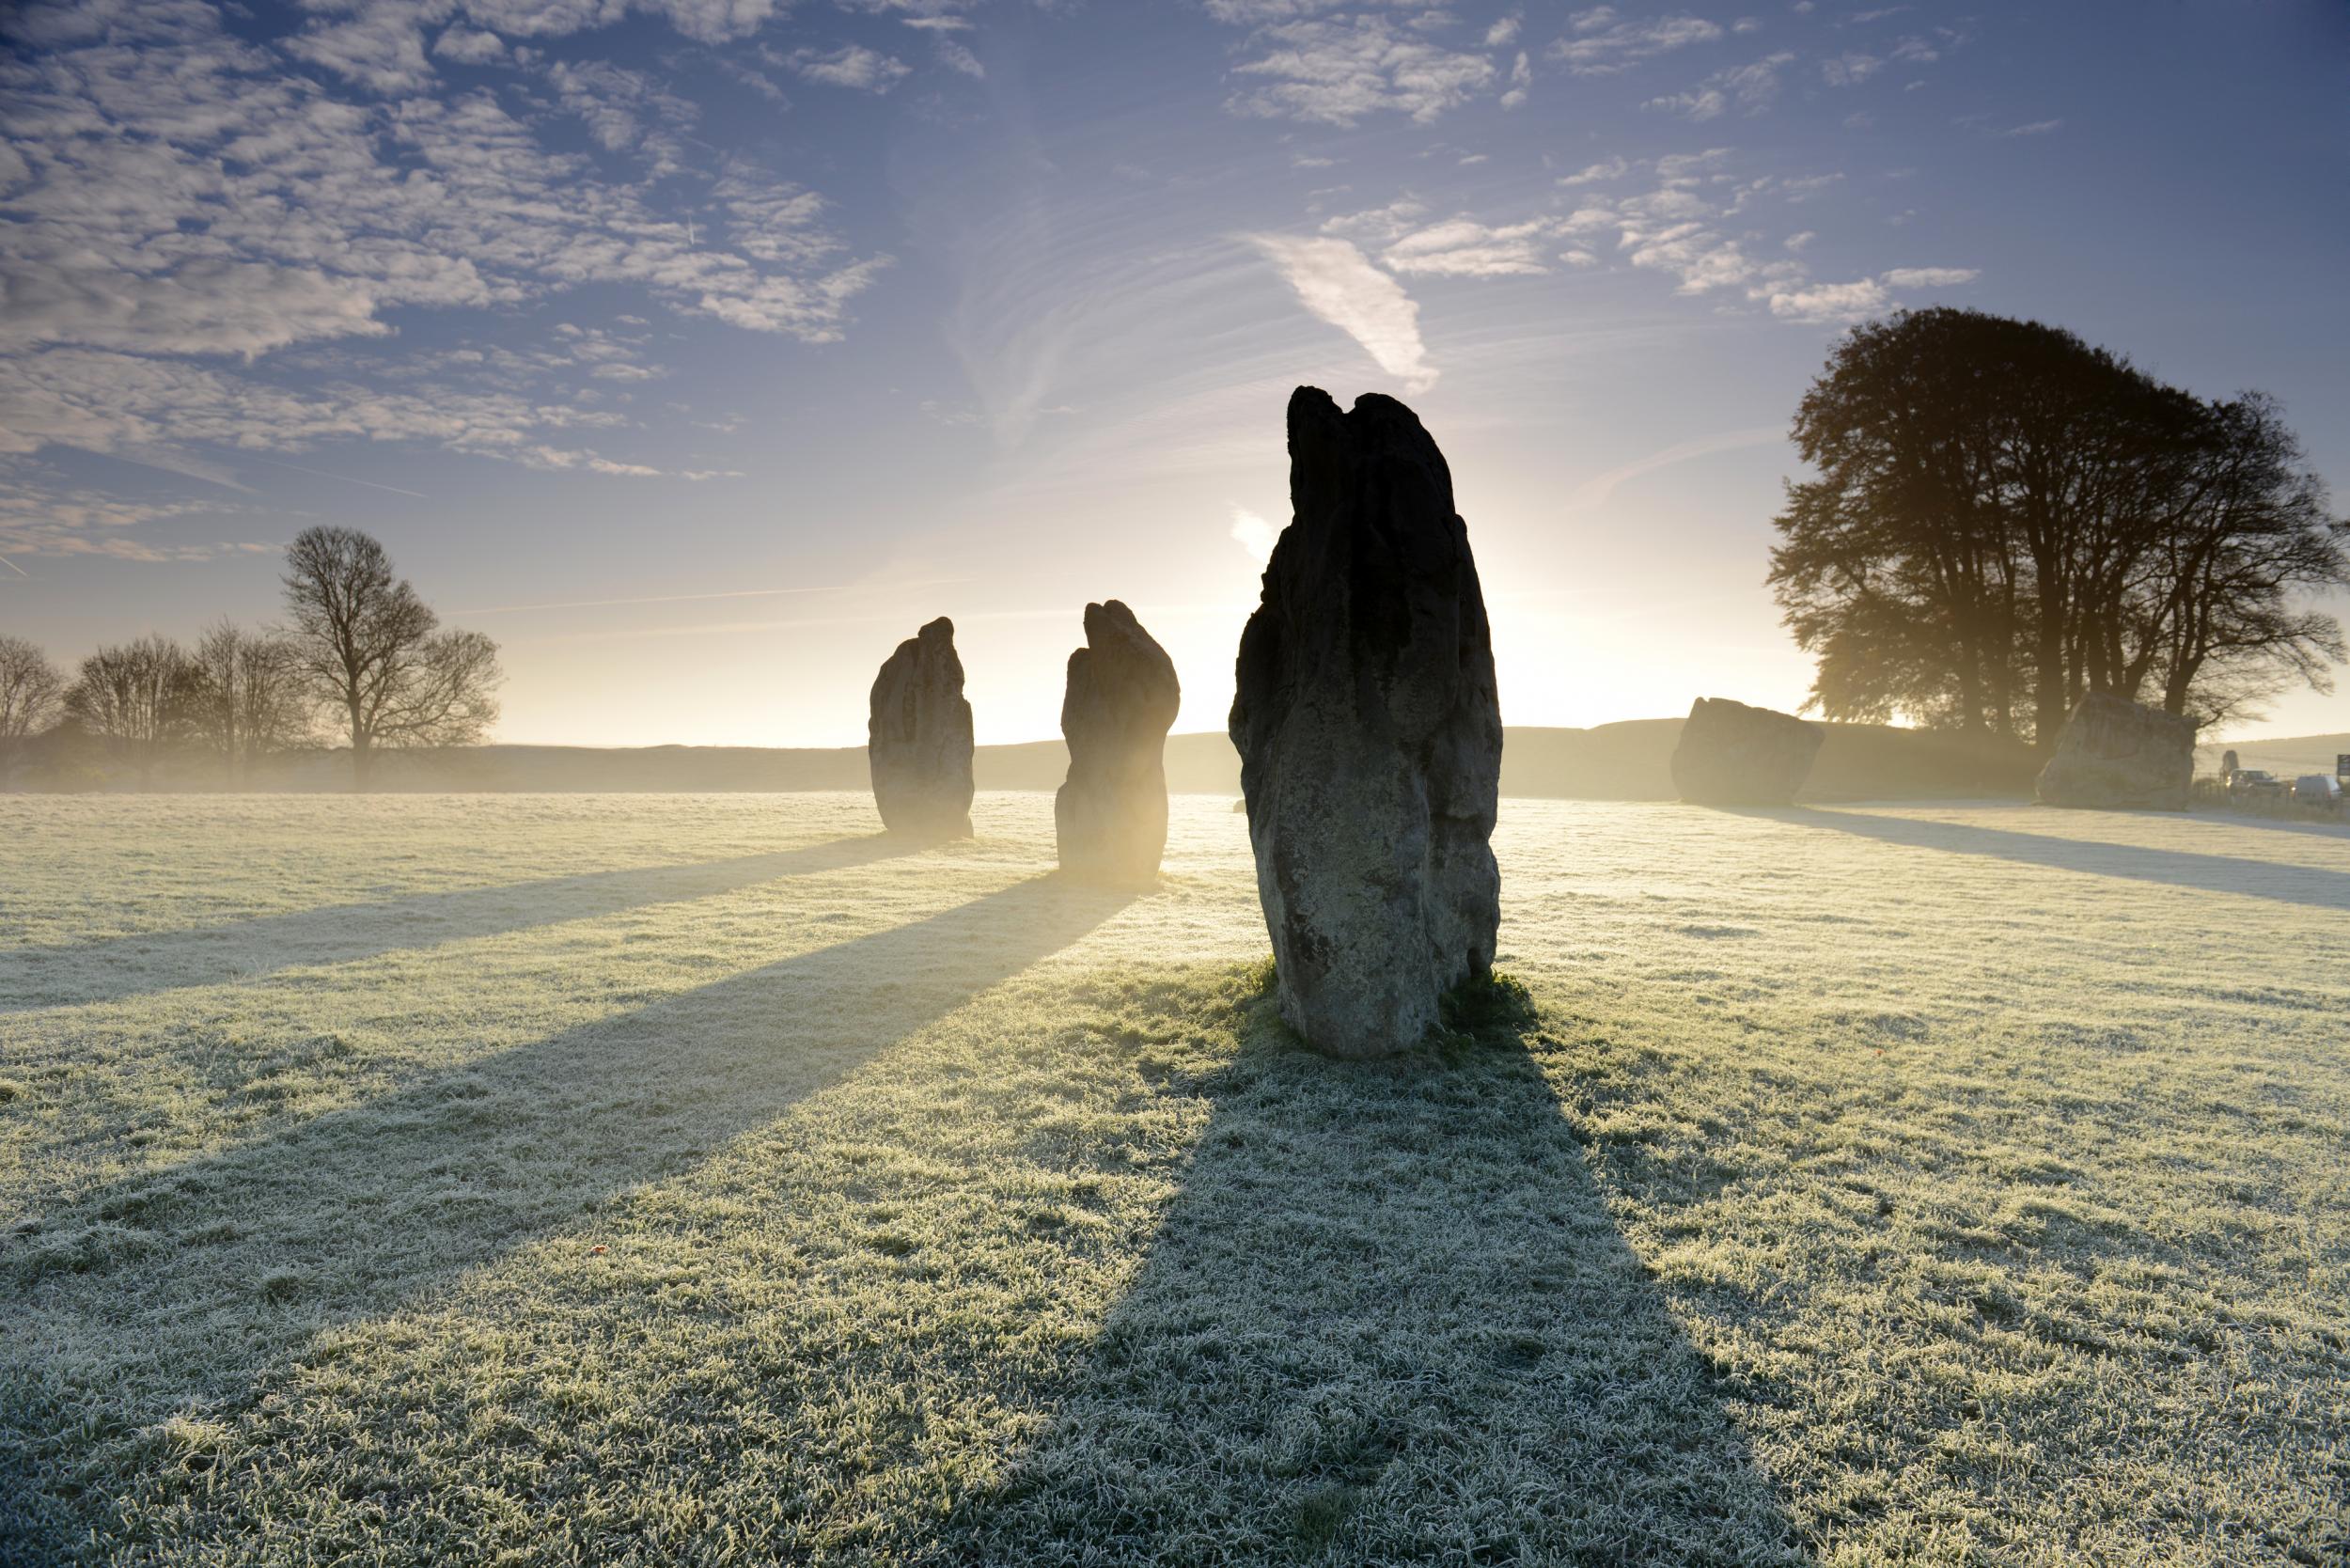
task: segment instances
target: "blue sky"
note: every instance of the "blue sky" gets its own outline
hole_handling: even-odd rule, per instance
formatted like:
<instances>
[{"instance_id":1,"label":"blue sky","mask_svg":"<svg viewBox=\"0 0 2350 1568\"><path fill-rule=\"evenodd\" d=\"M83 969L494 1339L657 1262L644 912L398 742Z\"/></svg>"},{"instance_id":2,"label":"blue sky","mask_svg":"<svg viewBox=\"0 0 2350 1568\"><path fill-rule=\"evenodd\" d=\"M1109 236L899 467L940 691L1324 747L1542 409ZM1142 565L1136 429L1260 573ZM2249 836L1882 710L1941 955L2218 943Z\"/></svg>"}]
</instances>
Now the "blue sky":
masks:
<instances>
[{"instance_id":1,"label":"blue sky","mask_svg":"<svg viewBox=\"0 0 2350 1568\"><path fill-rule=\"evenodd\" d=\"M269 8L170 1L21 10L0 84L0 625L74 658L103 640L274 613L278 547L315 520L371 529L448 619L499 637L509 673L503 739L599 743L855 744L872 668L924 619L955 616L982 741L1048 736L1086 599L1125 598L1177 658L1187 729L1219 729L1261 557L1286 512L1280 412L1292 384L1405 396L1446 448L1492 601L1507 719L1574 725L1677 713L1700 693L1794 707L1810 674L1761 586L1794 403L1844 323L1906 305L1960 303L2060 322L2201 393L2273 391L2339 493L2350 489L2350 6L2253 1L2050 6L1383 7L1275 0L1137 5L419 0ZM2350 729L2350 696L2285 698L2259 733Z\"/></svg>"}]
</instances>

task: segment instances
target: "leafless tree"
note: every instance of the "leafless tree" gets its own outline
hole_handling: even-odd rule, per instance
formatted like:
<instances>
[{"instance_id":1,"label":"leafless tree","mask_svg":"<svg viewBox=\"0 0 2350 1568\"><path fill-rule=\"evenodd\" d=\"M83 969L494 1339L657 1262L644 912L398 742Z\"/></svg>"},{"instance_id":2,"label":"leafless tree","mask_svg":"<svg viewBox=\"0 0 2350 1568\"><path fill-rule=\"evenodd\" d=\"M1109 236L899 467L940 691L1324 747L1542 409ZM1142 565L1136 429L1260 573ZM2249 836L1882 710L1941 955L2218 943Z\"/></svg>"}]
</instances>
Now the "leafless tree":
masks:
<instances>
[{"instance_id":1,"label":"leafless tree","mask_svg":"<svg viewBox=\"0 0 2350 1568\"><path fill-rule=\"evenodd\" d=\"M283 636L243 629L225 620L208 631L196 648L185 716L193 740L220 757L230 787L248 784L255 766L265 757L301 745L311 733L317 703L298 665L293 645Z\"/></svg>"},{"instance_id":2,"label":"leafless tree","mask_svg":"<svg viewBox=\"0 0 2350 1568\"><path fill-rule=\"evenodd\" d=\"M76 679L64 696L64 711L87 735L109 744L133 766L142 789L151 787L155 767L181 735L193 683L193 666L182 650L171 639L149 635L123 645L103 647L81 662Z\"/></svg>"},{"instance_id":3,"label":"leafless tree","mask_svg":"<svg viewBox=\"0 0 2350 1568\"><path fill-rule=\"evenodd\" d=\"M304 530L289 548L285 584L295 665L319 698L335 709L352 746L354 788L364 792L370 784L375 752L385 747L466 745L478 741L498 713L494 690L501 679L495 642L481 634L439 629L438 618L404 579L397 579L382 544L359 530L322 525Z\"/></svg>"},{"instance_id":4,"label":"leafless tree","mask_svg":"<svg viewBox=\"0 0 2350 1568\"><path fill-rule=\"evenodd\" d=\"M0 635L0 748L45 729L57 716L65 682L56 668L38 646L23 638Z\"/></svg>"}]
</instances>

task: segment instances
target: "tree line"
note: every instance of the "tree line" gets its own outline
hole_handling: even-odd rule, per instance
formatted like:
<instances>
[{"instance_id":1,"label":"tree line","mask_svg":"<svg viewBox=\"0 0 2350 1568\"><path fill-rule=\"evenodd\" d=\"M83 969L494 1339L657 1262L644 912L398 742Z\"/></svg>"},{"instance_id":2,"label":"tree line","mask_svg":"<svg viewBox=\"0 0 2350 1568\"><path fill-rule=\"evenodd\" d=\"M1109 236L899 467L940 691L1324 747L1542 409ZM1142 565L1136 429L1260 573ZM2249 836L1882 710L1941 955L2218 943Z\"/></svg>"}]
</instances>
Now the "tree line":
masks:
<instances>
[{"instance_id":1,"label":"tree line","mask_svg":"<svg viewBox=\"0 0 2350 1568\"><path fill-rule=\"evenodd\" d=\"M194 760L228 788L249 787L269 759L337 742L351 749L353 789L369 788L379 753L392 747L474 745L496 718L495 688L502 678L494 641L480 634L445 628L407 580L398 577L380 541L355 529L317 525L299 534L286 552L284 623L251 629L223 620L190 646L155 635L98 649L68 677L26 639L0 635L0 753L40 741L56 776L69 783L86 780L101 760L125 767L149 790L164 768Z\"/></svg>"},{"instance_id":2,"label":"tree line","mask_svg":"<svg viewBox=\"0 0 2350 1568\"><path fill-rule=\"evenodd\" d=\"M2061 329L1966 310L1935 307L1861 325L1845 336L1798 408L1792 435L1818 478L1790 482L1767 579L1799 645L1819 658L1810 700L1828 719L1910 722L2029 741L2046 751L2084 692L2107 692L2212 723L2257 718L2257 704L2295 682L2329 691L2329 667L2346 655L2342 625L2310 600L2350 585L2350 525L2330 516L2327 494L2273 400L2257 392L2205 401Z\"/></svg>"}]
</instances>

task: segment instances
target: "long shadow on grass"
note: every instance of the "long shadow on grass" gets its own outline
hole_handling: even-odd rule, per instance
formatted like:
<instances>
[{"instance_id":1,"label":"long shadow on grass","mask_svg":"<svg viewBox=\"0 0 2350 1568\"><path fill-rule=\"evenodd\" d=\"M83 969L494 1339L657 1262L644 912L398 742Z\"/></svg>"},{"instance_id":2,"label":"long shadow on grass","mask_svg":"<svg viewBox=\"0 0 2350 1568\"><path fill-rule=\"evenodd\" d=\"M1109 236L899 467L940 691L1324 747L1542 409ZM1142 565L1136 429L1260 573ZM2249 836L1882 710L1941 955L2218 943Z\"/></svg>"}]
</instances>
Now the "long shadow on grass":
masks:
<instances>
[{"instance_id":1,"label":"long shadow on grass","mask_svg":"<svg viewBox=\"0 0 2350 1568\"><path fill-rule=\"evenodd\" d=\"M1990 856L2071 871L2304 904L2335 911L2350 910L2350 872L2273 860L2118 844L1909 818L1887 817L1844 810L1741 810L1737 814L1762 817L1811 828L1827 829L1909 847Z\"/></svg>"},{"instance_id":2,"label":"long shadow on grass","mask_svg":"<svg viewBox=\"0 0 2350 1568\"><path fill-rule=\"evenodd\" d=\"M1671 1319L1612 1221L1559 1104L1521 1038L1532 1026L1514 1009L1480 1027L1478 1044L1391 1066L1327 1061L1285 1039L1261 998L1242 1054L1198 1084L1214 1110L1135 1288L1112 1312L1045 1439L1015 1461L1000 1486L955 1510L932 1558L958 1563L1391 1563L1786 1564L1805 1560L1771 1488L1710 1392L1706 1367Z\"/></svg>"},{"instance_id":3,"label":"long shadow on grass","mask_svg":"<svg viewBox=\"0 0 2350 1568\"><path fill-rule=\"evenodd\" d=\"M0 961L0 1013L112 1000L154 991L253 978L297 966L353 961L390 952L724 893L779 877L854 868L923 848L888 834L870 834L770 853L694 863L595 872L289 912L181 931L125 935L77 945L20 949Z\"/></svg>"},{"instance_id":4,"label":"long shadow on grass","mask_svg":"<svg viewBox=\"0 0 2350 1568\"><path fill-rule=\"evenodd\" d=\"M453 1071L380 1101L308 1121L275 1137L111 1188L0 1241L0 1287L13 1297L0 1345L0 1526L24 1520L0 1560L55 1561L84 1512L83 1479L102 1480L113 1443L180 1406L243 1388L262 1366L326 1327L377 1313L581 1215L619 1191L687 1169L727 1139L769 1121L909 1034L1095 929L1133 898L1041 876L923 920L805 954Z\"/></svg>"}]
</instances>

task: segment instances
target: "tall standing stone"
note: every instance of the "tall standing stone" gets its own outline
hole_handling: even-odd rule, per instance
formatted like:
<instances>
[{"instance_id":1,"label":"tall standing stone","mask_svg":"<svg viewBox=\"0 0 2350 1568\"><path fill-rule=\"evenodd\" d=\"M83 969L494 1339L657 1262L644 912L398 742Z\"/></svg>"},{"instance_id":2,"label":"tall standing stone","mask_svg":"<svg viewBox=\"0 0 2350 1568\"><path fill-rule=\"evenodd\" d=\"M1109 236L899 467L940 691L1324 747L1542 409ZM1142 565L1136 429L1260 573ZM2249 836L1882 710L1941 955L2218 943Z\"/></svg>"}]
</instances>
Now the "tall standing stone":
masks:
<instances>
[{"instance_id":1,"label":"tall standing stone","mask_svg":"<svg viewBox=\"0 0 2350 1568\"><path fill-rule=\"evenodd\" d=\"M964 671L954 646L952 622L943 616L922 627L917 636L903 641L882 666L870 694L869 762L876 805L888 830L924 838L971 837L973 830L969 812L974 794L972 711L964 694Z\"/></svg>"},{"instance_id":2,"label":"tall standing stone","mask_svg":"<svg viewBox=\"0 0 2350 1568\"><path fill-rule=\"evenodd\" d=\"M1261 895L1275 952L1282 1016L1312 1043L1332 1056L1372 1057L1408 1049L1429 1034L1447 989L1491 968L1498 922L1498 871L1489 842L1496 817L1502 735L1489 632L1480 586L1444 458L1410 409L1385 395L1365 395L1345 414L1319 388L1298 387L1287 409L1293 520L1277 541L1240 646L1230 732L1239 753Z\"/></svg>"},{"instance_id":3,"label":"tall standing stone","mask_svg":"<svg viewBox=\"0 0 2350 1568\"><path fill-rule=\"evenodd\" d=\"M2193 773L2198 721L2137 703L2113 694L2092 691L2077 702L2035 784L2039 800L2052 806L2097 808L2186 809Z\"/></svg>"},{"instance_id":4,"label":"tall standing stone","mask_svg":"<svg viewBox=\"0 0 2350 1568\"><path fill-rule=\"evenodd\" d=\"M1083 614L1087 644L1070 655L1061 723L1070 756L1068 777L1056 795L1055 813L1060 865L1068 872L1112 881L1150 881L1158 873L1168 828L1164 740L1180 708L1180 688L1173 662L1123 603L1088 604Z\"/></svg>"},{"instance_id":5,"label":"tall standing stone","mask_svg":"<svg viewBox=\"0 0 2350 1568\"><path fill-rule=\"evenodd\" d=\"M1789 714L1721 698L1696 698L1670 760L1670 772L1680 797L1686 802L1721 806L1788 806L1805 783L1825 736L1819 727Z\"/></svg>"}]
</instances>

